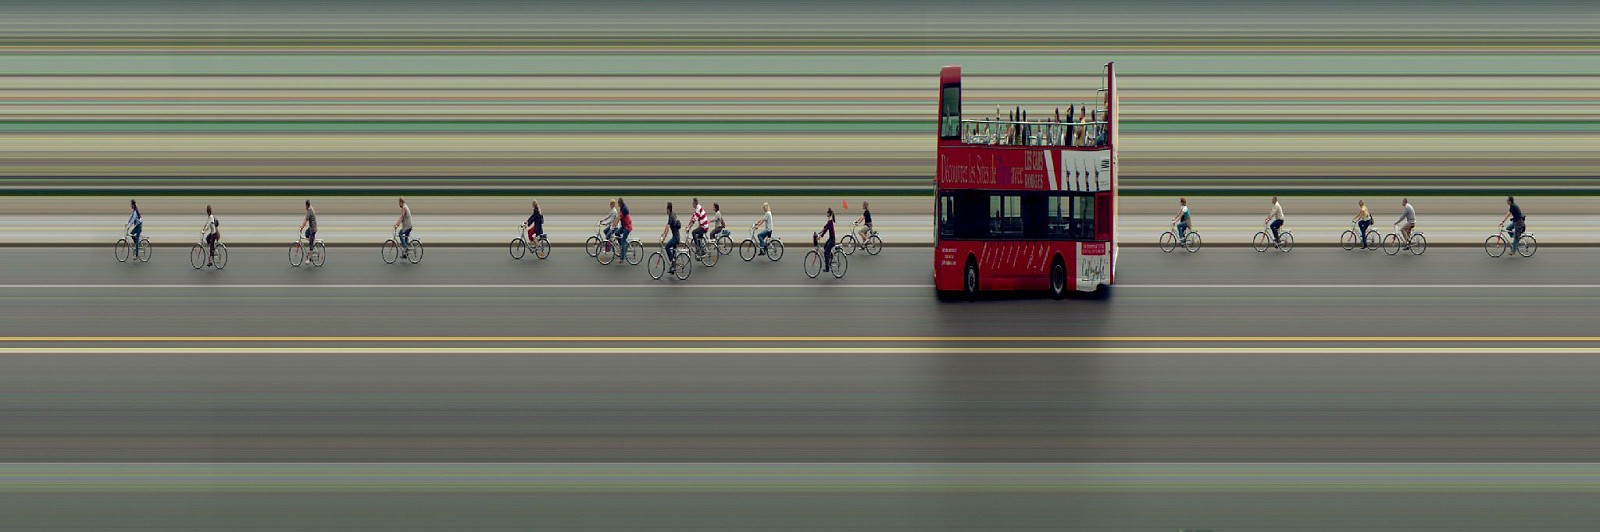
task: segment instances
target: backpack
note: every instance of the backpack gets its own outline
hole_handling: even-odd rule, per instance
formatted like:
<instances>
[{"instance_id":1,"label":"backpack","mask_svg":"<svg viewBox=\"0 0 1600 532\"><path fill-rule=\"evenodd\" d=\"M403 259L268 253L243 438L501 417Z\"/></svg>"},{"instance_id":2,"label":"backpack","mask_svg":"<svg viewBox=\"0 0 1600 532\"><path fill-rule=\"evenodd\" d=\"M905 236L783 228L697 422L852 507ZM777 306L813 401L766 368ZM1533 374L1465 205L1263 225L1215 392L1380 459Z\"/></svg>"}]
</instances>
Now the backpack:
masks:
<instances>
[{"instance_id":1,"label":"backpack","mask_svg":"<svg viewBox=\"0 0 1600 532\"><path fill-rule=\"evenodd\" d=\"M631 214L629 210L624 207L621 211L621 226L624 231L631 233L633 229L632 224Z\"/></svg>"}]
</instances>

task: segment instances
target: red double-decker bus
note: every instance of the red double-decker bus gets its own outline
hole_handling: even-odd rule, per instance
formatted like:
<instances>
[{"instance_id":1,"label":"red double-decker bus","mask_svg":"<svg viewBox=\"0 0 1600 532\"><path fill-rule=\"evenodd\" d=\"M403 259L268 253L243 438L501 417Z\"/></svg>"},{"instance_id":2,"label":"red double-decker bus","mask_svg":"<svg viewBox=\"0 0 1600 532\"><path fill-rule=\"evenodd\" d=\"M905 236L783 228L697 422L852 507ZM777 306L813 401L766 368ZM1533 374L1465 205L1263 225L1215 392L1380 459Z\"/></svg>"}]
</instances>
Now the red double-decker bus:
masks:
<instances>
[{"instance_id":1,"label":"red double-decker bus","mask_svg":"<svg viewBox=\"0 0 1600 532\"><path fill-rule=\"evenodd\" d=\"M1113 63L1105 66L1103 86L1082 104L1062 102L1067 111L1034 108L998 110L994 117L963 118L960 66L943 67L940 77L936 185L936 227L933 280L940 295L963 293L970 298L984 291L1047 290L1059 299L1074 291L1104 294L1115 281L1116 259L1118 100Z\"/></svg>"}]
</instances>

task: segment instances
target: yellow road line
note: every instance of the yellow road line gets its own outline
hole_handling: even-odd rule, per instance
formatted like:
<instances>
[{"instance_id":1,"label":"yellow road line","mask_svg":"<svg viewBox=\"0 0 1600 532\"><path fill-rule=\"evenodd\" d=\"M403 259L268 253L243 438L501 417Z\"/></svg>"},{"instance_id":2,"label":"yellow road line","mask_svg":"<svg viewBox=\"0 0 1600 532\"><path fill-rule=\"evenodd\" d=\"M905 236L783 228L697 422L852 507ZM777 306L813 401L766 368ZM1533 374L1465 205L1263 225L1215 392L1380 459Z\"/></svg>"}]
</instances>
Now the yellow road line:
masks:
<instances>
[{"instance_id":1,"label":"yellow road line","mask_svg":"<svg viewBox=\"0 0 1600 532\"><path fill-rule=\"evenodd\" d=\"M423 342L489 343L498 342L604 342L625 344L665 342L696 342L719 343L744 342L869 343L922 342L1114 342L1137 343L1216 343L1235 342L1248 343L1373 342L1371 338L1355 338L1335 336L994 336L884 336L862 337L812 336L727 336L705 337L664 336L379 336L67 336L0 336L0 343L71 343L150 342L190 343L211 342L311 343L322 342L382 342L386 343ZM1502 342L1578 343L1600 342L1597 336L1430 336L1426 337L1387 337L1376 340L1385 343Z\"/></svg>"},{"instance_id":2,"label":"yellow road line","mask_svg":"<svg viewBox=\"0 0 1600 532\"><path fill-rule=\"evenodd\" d=\"M989 348L928 347L550 347L234 347L0 347L0 355L78 354L101 355L193 354L198 355L311 355L334 354L409 355L573 355L687 355L748 354L845 355L873 354L896 355L1250 355L1414 355L1418 354L1515 356L1520 355L1585 355L1600 354L1600 347L1535 347L1511 349L1495 347L1282 348L1218 347L1169 348L1119 347L1011 347Z\"/></svg>"}]
</instances>

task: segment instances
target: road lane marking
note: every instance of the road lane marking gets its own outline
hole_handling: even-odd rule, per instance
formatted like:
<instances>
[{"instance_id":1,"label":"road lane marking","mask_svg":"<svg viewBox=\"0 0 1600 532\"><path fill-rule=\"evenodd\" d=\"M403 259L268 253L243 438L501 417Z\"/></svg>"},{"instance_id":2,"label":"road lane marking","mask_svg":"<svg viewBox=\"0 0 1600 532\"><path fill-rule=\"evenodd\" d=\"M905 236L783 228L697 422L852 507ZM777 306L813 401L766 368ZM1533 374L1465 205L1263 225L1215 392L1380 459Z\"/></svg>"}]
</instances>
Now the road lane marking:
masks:
<instances>
[{"instance_id":1,"label":"road lane marking","mask_svg":"<svg viewBox=\"0 0 1600 532\"><path fill-rule=\"evenodd\" d=\"M1378 348L1362 347L1292 348L1270 347L1199 347L1177 348L1121 347L833 347L804 346L782 347L639 347L368 347L119 347L0 347L0 355L343 355L619 355L851 355L870 354L893 355L1149 355L1176 356L1229 355L1277 356L1332 355L1420 355L1520 356L1529 355L1600 355L1600 347L1410 347Z\"/></svg>"},{"instance_id":2,"label":"road lane marking","mask_svg":"<svg viewBox=\"0 0 1600 532\"><path fill-rule=\"evenodd\" d=\"M76 343L143 342L195 343L212 342L293 343L332 342L393 342L397 343L428 342L479 343L511 342L580 343L612 342L629 344L661 342L689 343L772 342L826 343L1001 342L1037 343L1048 342L1074 343L1095 342L1140 343L1345 343L1370 342L1370 339L1333 336L1009 336L880 336L856 337L778 336L447 336L286 336L0 336L0 343ZM1397 336L1384 338L1382 342L1409 343L1536 342L1541 343L1600 343L1600 336Z\"/></svg>"}]
</instances>

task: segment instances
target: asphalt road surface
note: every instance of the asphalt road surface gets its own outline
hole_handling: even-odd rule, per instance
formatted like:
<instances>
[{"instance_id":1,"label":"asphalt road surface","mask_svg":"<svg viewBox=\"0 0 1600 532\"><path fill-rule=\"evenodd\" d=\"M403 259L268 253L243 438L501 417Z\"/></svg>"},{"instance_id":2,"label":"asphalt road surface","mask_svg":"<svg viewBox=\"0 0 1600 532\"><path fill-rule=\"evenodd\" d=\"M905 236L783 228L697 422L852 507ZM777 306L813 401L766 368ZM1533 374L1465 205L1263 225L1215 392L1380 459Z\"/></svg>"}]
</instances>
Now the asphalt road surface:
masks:
<instances>
[{"instance_id":1,"label":"asphalt road surface","mask_svg":"<svg viewBox=\"0 0 1600 532\"><path fill-rule=\"evenodd\" d=\"M421 265L383 265L373 247L334 248L325 268L289 268L281 250L235 249L226 270L196 271L170 249L148 264L116 264L104 249L8 249L0 303L0 496L14 503L0 525L23 527L235 528L249 526L730 528L1011 528L1280 530L1293 528L1588 529L1600 525L1589 508L1600 482L1593 467L1600 415L1595 250L1551 248L1530 259L1489 259L1478 250L1441 248L1417 258L1310 248L1286 254L1210 248L1194 255L1125 249L1116 290L1108 300L1053 301L1036 295L966 303L938 303L931 292L928 249L895 247L876 257L855 255L845 280L804 278L796 245L780 263L725 260L682 281L650 281L642 267L603 267L567 247L545 261L514 261L499 247L428 250Z\"/></svg>"}]
</instances>

